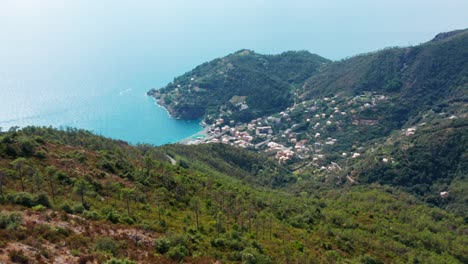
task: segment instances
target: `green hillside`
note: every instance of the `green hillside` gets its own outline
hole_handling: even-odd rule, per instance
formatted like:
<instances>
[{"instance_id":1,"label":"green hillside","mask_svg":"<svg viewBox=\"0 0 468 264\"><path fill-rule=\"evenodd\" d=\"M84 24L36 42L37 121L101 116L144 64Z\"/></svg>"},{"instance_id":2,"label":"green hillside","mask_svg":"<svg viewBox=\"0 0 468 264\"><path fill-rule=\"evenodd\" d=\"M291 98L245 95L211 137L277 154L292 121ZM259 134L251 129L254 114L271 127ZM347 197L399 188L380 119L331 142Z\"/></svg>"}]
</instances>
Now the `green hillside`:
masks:
<instances>
[{"instance_id":1,"label":"green hillside","mask_svg":"<svg viewBox=\"0 0 468 264\"><path fill-rule=\"evenodd\" d=\"M241 50L228 56L205 63L179 77L162 89L149 91L149 95L153 96L175 116L185 119L195 119L205 117L207 122L212 122L215 117L219 117L223 113L232 120L248 121L253 118L281 111L293 103L292 90L296 87L301 86L304 81L324 63L329 61L321 57L304 51L298 52L286 52L279 55L261 55L249 50Z\"/></svg>"},{"instance_id":2,"label":"green hillside","mask_svg":"<svg viewBox=\"0 0 468 264\"><path fill-rule=\"evenodd\" d=\"M303 97L308 98L340 94L353 95L358 95L364 92L373 92L386 94L393 99L395 106L388 109L389 116L393 112L398 112L402 120L413 118L422 112L432 108L440 111L440 107L444 107L453 102L467 100L468 77L468 30L461 30L450 34L446 34L444 38L438 37L431 41L417 46L404 48L391 48L368 54L361 55L345 60L329 64L322 67L319 73L314 75L306 81Z\"/></svg>"},{"instance_id":3,"label":"green hillside","mask_svg":"<svg viewBox=\"0 0 468 264\"><path fill-rule=\"evenodd\" d=\"M302 71L300 80L290 82L289 93L294 103L259 116L244 116L245 110L226 108L217 111L209 117L225 119L209 126L207 138L193 143L215 143L219 142L269 155L270 159L281 163L281 168L289 170L270 177L239 177L257 183L261 182L271 187L286 187L302 190L307 186L323 187L333 184L348 184L353 180L361 184L380 183L400 188L415 195L423 201L440 206L465 217L467 196L461 187L466 185L467 164L466 159L468 146L466 141L468 110L468 29L438 34L433 40L416 46L388 48L335 62L323 62L313 71ZM220 99L214 92L202 97L206 106ZM298 70L278 61L276 66L289 74ZM266 84L271 76L279 76L268 71L268 76L257 76L255 81ZM210 63L210 72L223 69L220 64ZM440 193L448 191L451 195L442 199ZM236 55L252 56L251 53L240 52ZM225 155L212 150L216 157ZM241 75L236 78L241 81L247 75ZM243 64L254 70L253 64ZM193 100L191 96L185 96L186 100ZM264 93L261 88L253 91ZM267 101L275 97L264 97ZM382 163L384 157L388 162ZM307 72L309 77L303 78Z\"/></svg>"},{"instance_id":4,"label":"green hillside","mask_svg":"<svg viewBox=\"0 0 468 264\"><path fill-rule=\"evenodd\" d=\"M264 178L258 171L275 171L277 166L260 155L246 151L234 152L233 148L225 145L185 146L176 145L159 148L144 145L133 147L123 142L106 139L81 130L58 131L53 129L32 127L17 131L0 133L0 262L49 263L55 262L80 263L133 263L176 263L182 260L192 263L212 263L218 260L224 263L319 263L327 262L372 263L418 262L423 263L463 263L467 261L466 224L463 219L441 209L430 207L410 195L392 188L377 185L349 187L335 190L308 190L296 195L285 190L272 190L269 183L257 182L256 177ZM175 166L166 155L176 159ZM236 167L232 174L228 171Z\"/></svg>"}]
</instances>

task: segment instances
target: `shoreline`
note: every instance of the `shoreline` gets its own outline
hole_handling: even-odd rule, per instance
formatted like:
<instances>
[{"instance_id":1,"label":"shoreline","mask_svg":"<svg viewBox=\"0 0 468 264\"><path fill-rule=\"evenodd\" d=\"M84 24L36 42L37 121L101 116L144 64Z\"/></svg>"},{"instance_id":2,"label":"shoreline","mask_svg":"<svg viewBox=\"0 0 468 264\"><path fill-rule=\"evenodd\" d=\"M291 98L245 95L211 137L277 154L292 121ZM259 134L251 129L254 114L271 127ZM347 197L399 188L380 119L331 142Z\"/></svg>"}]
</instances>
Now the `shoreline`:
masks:
<instances>
[{"instance_id":1,"label":"shoreline","mask_svg":"<svg viewBox=\"0 0 468 264\"><path fill-rule=\"evenodd\" d=\"M200 131L192 135L177 142L179 144L188 145L192 145L200 143L202 140L206 140L209 137L208 132L210 130L210 126L203 126L203 129Z\"/></svg>"},{"instance_id":2,"label":"shoreline","mask_svg":"<svg viewBox=\"0 0 468 264\"><path fill-rule=\"evenodd\" d=\"M196 144L200 141L199 137L203 138L204 139L208 137L208 132L210 128L210 126L206 124L202 119L199 123L199 124L202 128L202 130L190 136L180 140L175 143L187 145L194 144ZM146 94L151 97L152 97L155 102L155 104L159 107L163 108L171 119L175 119L177 120L184 121L184 120L180 118L173 115L167 106L162 103L161 102L161 98L157 98L153 95Z\"/></svg>"},{"instance_id":3,"label":"shoreline","mask_svg":"<svg viewBox=\"0 0 468 264\"><path fill-rule=\"evenodd\" d=\"M175 119L181 119L177 117L172 114L171 113L169 109L163 104L159 101L161 101L161 99L157 99L157 98L151 95L147 95L151 97L152 97L155 102L155 104L159 107L163 108L166 112L170 118Z\"/></svg>"}]
</instances>

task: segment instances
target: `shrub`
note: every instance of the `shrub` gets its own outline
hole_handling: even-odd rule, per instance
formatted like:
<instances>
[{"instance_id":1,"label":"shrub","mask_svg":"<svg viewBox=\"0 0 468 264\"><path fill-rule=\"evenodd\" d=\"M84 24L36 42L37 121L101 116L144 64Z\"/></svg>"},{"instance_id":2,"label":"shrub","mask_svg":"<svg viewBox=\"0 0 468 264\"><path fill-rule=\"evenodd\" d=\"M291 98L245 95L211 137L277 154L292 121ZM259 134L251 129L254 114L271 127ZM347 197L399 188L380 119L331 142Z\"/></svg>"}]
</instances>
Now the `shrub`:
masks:
<instances>
[{"instance_id":1,"label":"shrub","mask_svg":"<svg viewBox=\"0 0 468 264\"><path fill-rule=\"evenodd\" d=\"M40 159L45 159L47 154L47 152L41 149L41 150L36 151L35 156Z\"/></svg>"},{"instance_id":2,"label":"shrub","mask_svg":"<svg viewBox=\"0 0 468 264\"><path fill-rule=\"evenodd\" d=\"M35 197L35 201L36 205L42 205L47 208L52 208L52 204L49 197L47 193L40 193Z\"/></svg>"},{"instance_id":3,"label":"shrub","mask_svg":"<svg viewBox=\"0 0 468 264\"><path fill-rule=\"evenodd\" d=\"M97 212L93 211L85 211L83 215L85 218L93 220L100 220L100 218L101 218Z\"/></svg>"},{"instance_id":4,"label":"shrub","mask_svg":"<svg viewBox=\"0 0 468 264\"><path fill-rule=\"evenodd\" d=\"M106 264L133 264L136 263L127 259L116 259L114 258L110 260L105 263Z\"/></svg>"},{"instance_id":5,"label":"shrub","mask_svg":"<svg viewBox=\"0 0 468 264\"><path fill-rule=\"evenodd\" d=\"M22 224L22 216L20 213L16 212L9 213L3 212L1 212L0 215L0 229L15 230Z\"/></svg>"},{"instance_id":6,"label":"shrub","mask_svg":"<svg viewBox=\"0 0 468 264\"><path fill-rule=\"evenodd\" d=\"M6 200L14 204L20 205L31 208L37 205L42 205L47 208L52 208L52 204L50 201L49 196L45 193L41 193L35 196L29 193L25 192L12 192L14 193L10 193L6 196Z\"/></svg>"},{"instance_id":7,"label":"shrub","mask_svg":"<svg viewBox=\"0 0 468 264\"><path fill-rule=\"evenodd\" d=\"M177 246L171 248L168 252L169 257L170 257L175 260L182 260L184 257L189 255L189 251L188 250L185 246L181 245L177 245Z\"/></svg>"},{"instance_id":8,"label":"shrub","mask_svg":"<svg viewBox=\"0 0 468 264\"><path fill-rule=\"evenodd\" d=\"M362 256L360 260L360 263L367 264L379 264L384 263L381 260L377 259L372 256L365 254L367 255Z\"/></svg>"},{"instance_id":9,"label":"shrub","mask_svg":"<svg viewBox=\"0 0 468 264\"><path fill-rule=\"evenodd\" d=\"M73 212L72 208L71 207L68 203L66 203L61 206L61 210L62 210L67 213L70 214L74 213Z\"/></svg>"},{"instance_id":10,"label":"shrub","mask_svg":"<svg viewBox=\"0 0 468 264\"><path fill-rule=\"evenodd\" d=\"M120 220L123 222L129 225L131 225L135 224L135 219L129 216L125 216Z\"/></svg>"},{"instance_id":11,"label":"shrub","mask_svg":"<svg viewBox=\"0 0 468 264\"><path fill-rule=\"evenodd\" d=\"M241 253L242 264L243 263L268 264L273 263L273 262L270 257L263 254L259 252L254 248L245 248Z\"/></svg>"},{"instance_id":12,"label":"shrub","mask_svg":"<svg viewBox=\"0 0 468 264\"><path fill-rule=\"evenodd\" d=\"M226 242L224 238L216 238L211 241L211 246L214 247L222 248L223 247L226 245Z\"/></svg>"},{"instance_id":13,"label":"shrub","mask_svg":"<svg viewBox=\"0 0 468 264\"><path fill-rule=\"evenodd\" d=\"M42 205L38 204L40 205L37 205L31 208L35 211L42 211L46 210L46 207Z\"/></svg>"},{"instance_id":14,"label":"shrub","mask_svg":"<svg viewBox=\"0 0 468 264\"><path fill-rule=\"evenodd\" d=\"M76 214L82 214L85 210L84 206L80 204L76 204L73 208L72 211Z\"/></svg>"},{"instance_id":15,"label":"shrub","mask_svg":"<svg viewBox=\"0 0 468 264\"><path fill-rule=\"evenodd\" d=\"M29 258L25 255L24 254L22 250L14 250L9 253L10 260L15 263L26 264L30 263L29 262Z\"/></svg>"},{"instance_id":16,"label":"shrub","mask_svg":"<svg viewBox=\"0 0 468 264\"><path fill-rule=\"evenodd\" d=\"M103 252L110 253L114 256L117 255L120 245L115 241L111 238L104 237L106 238L99 238L95 243L95 250L98 251Z\"/></svg>"},{"instance_id":17,"label":"shrub","mask_svg":"<svg viewBox=\"0 0 468 264\"><path fill-rule=\"evenodd\" d=\"M113 211L111 211L106 215L105 219L115 224L119 223L120 221L120 215L117 213Z\"/></svg>"},{"instance_id":18,"label":"shrub","mask_svg":"<svg viewBox=\"0 0 468 264\"><path fill-rule=\"evenodd\" d=\"M159 238L158 240L157 238L155 245L156 243L156 249L159 253L163 254L167 252L170 248L171 244L169 240L166 238Z\"/></svg>"},{"instance_id":19,"label":"shrub","mask_svg":"<svg viewBox=\"0 0 468 264\"><path fill-rule=\"evenodd\" d=\"M12 203L14 204L21 205L27 207L32 207L36 205L36 202L34 198L30 193L22 192L19 192L15 193L9 193L7 196L7 200Z\"/></svg>"}]
</instances>

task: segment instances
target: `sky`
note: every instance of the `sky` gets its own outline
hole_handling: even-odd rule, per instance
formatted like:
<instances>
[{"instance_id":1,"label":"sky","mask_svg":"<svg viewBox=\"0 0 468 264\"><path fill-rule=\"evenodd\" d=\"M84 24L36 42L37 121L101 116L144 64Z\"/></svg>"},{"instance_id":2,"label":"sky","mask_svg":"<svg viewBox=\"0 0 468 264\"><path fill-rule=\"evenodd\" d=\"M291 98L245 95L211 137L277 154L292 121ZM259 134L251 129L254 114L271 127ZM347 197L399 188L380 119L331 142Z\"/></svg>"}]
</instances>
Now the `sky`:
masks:
<instances>
[{"instance_id":1,"label":"sky","mask_svg":"<svg viewBox=\"0 0 468 264\"><path fill-rule=\"evenodd\" d=\"M67 56L76 49L86 49L89 57L80 60L91 60L92 56L106 51L110 45L113 49L121 47L124 53L126 45L137 45L141 52L135 60L141 60L153 49L164 50L158 59L179 61L184 58L191 62L208 60L244 48L264 53L277 53L287 50L307 50L331 59L337 59L390 46L414 45L429 40L435 33L468 27L468 0L420 0L402 1L356 0L352 1L338 0L317 1L313 0L247 0L172 0L168 1L154 0L99 0L1 0L0 5L0 38L9 42L1 44L1 55L35 56L39 53L52 56ZM123 53L121 60L128 60Z\"/></svg>"}]
</instances>

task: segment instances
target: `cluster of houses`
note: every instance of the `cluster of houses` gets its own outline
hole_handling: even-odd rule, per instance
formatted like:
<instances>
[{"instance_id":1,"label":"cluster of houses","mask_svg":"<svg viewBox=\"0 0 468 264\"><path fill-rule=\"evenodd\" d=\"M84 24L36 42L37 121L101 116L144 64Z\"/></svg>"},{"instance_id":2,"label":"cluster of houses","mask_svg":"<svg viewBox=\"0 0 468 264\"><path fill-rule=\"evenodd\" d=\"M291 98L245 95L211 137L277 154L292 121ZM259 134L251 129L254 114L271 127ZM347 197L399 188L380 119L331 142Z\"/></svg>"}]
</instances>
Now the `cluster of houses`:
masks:
<instances>
[{"instance_id":1,"label":"cluster of houses","mask_svg":"<svg viewBox=\"0 0 468 264\"><path fill-rule=\"evenodd\" d=\"M264 152L273 157L280 163L285 163L294 159L300 159L309 160L312 165L330 170L337 170L337 165L325 164L328 151L334 148L339 139L329 136L334 135L327 132L328 128L348 122L353 125L374 125L378 121L370 119L353 119L358 109L374 107L379 101L388 99L382 95L369 94L364 96L357 96L350 99L336 97L328 97L306 101L294 105L275 115L254 119L247 123L237 123L233 121L228 122L223 118L218 118L209 126L206 138L196 143L222 143L244 148L249 148ZM350 158L360 158L362 150L349 153L342 153L341 157L345 159ZM235 101L240 109L245 101L240 97ZM409 134L415 131L404 131ZM307 128L300 131L301 127Z\"/></svg>"}]
</instances>

